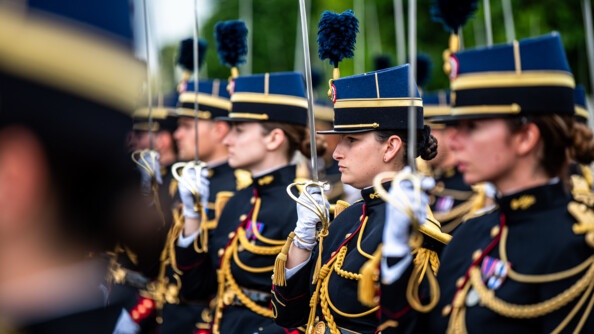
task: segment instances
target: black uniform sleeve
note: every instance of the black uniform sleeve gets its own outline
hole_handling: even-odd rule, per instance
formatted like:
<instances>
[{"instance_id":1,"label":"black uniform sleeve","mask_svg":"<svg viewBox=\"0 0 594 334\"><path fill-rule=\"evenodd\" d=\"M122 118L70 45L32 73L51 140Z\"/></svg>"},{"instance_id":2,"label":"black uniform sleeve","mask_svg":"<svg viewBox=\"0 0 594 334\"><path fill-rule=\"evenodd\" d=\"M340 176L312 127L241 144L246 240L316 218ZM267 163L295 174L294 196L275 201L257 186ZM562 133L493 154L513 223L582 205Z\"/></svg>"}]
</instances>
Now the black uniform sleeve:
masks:
<instances>
[{"instance_id":1,"label":"black uniform sleeve","mask_svg":"<svg viewBox=\"0 0 594 334\"><path fill-rule=\"evenodd\" d=\"M178 268L182 273L179 277L181 281L180 297L185 300L204 300L209 296L216 292L216 275L211 264L210 256L206 253L197 253L192 246L184 248L175 246L175 256Z\"/></svg>"},{"instance_id":2,"label":"black uniform sleeve","mask_svg":"<svg viewBox=\"0 0 594 334\"><path fill-rule=\"evenodd\" d=\"M310 289L312 277L311 272L311 265L314 261L310 258L309 262L288 280L286 286L273 286L272 295L272 306L275 318L275 323L284 327L298 327L306 324L308 319L309 311L310 293Z\"/></svg>"}]
</instances>

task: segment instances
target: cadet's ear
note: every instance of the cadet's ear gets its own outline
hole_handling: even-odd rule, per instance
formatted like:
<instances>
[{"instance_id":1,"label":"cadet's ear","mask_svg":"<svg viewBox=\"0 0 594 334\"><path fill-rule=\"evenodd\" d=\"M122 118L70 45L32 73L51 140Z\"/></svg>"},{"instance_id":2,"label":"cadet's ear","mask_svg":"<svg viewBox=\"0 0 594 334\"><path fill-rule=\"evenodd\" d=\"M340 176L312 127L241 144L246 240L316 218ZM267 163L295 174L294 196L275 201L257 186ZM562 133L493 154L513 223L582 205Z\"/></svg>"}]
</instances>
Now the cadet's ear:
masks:
<instances>
[{"instance_id":1,"label":"cadet's ear","mask_svg":"<svg viewBox=\"0 0 594 334\"><path fill-rule=\"evenodd\" d=\"M517 137L517 142L516 149L517 153L521 156L525 155L533 151L539 142L541 135L537 125L533 123L527 123L522 130L518 132Z\"/></svg>"},{"instance_id":2,"label":"cadet's ear","mask_svg":"<svg viewBox=\"0 0 594 334\"><path fill-rule=\"evenodd\" d=\"M264 141L265 139L266 148L270 151L274 151L278 149L286 140L286 136L283 130L279 129L280 128L275 128L267 135L265 136Z\"/></svg>"},{"instance_id":3,"label":"cadet's ear","mask_svg":"<svg viewBox=\"0 0 594 334\"><path fill-rule=\"evenodd\" d=\"M36 214L42 204L47 201L46 195L49 188L49 173L42 146L38 139L27 129L20 127L10 127L0 130L0 235L9 236L12 229L23 228L30 228L26 223L31 219L37 219Z\"/></svg>"},{"instance_id":4,"label":"cadet's ear","mask_svg":"<svg viewBox=\"0 0 594 334\"><path fill-rule=\"evenodd\" d=\"M401 150L402 146L403 147L402 143L402 139L399 136L393 135L389 137L385 143L383 161L387 163L389 162L393 162L393 161Z\"/></svg>"},{"instance_id":5,"label":"cadet's ear","mask_svg":"<svg viewBox=\"0 0 594 334\"><path fill-rule=\"evenodd\" d=\"M217 142L222 142L223 138L228 134L231 128L230 124L228 122L222 121L214 121L214 130L216 137Z\"/></svg>"}]
</instances>

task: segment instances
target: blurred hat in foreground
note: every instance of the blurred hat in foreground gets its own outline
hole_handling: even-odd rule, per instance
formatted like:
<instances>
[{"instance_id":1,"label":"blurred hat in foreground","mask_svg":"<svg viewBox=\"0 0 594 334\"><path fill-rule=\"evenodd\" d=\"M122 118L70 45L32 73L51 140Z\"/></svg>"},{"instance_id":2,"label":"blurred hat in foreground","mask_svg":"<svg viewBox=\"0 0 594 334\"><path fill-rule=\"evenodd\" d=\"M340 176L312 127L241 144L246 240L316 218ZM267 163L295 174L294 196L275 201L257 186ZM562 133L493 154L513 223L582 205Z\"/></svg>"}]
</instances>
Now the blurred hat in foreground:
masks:
<instances>
[{"instance_id":1,"label":"blurred hat in foreground","mask_svg":"<svg viewBox=\"0 0 594 334\"><path fill-rule=\"evenodd\" d=\"M198 95L195 91L194 82L189 82L186 91L180 94L177 106L177 115L181 117L195 117L194 105L197 97L198 105L198 119L213 120L219 117L227 117L231 108L230 96L226 88L228 83L226 80L200 80L198 86Z\"/></svg>"}]
</instances>

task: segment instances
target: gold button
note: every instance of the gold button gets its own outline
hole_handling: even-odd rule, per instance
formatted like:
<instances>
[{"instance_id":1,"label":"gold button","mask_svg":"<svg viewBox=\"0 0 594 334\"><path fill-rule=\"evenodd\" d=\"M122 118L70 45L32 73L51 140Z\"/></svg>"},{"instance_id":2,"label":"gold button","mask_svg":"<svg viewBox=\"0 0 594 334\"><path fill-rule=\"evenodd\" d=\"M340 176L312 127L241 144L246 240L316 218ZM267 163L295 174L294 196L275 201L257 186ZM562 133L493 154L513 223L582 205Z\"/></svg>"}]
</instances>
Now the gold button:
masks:
<instances>
[{"instance_id":1,"label":"gold button","mask_svg":"<svg viewBox=\"0 0 594 334\"><path fill-rule=\"evenodd\" d=\"M479 259L480 258L482 254L482 250L479 249L479 250L474 251L472 255L472 259L475 260Z\"/></svg>"},{"instance_id":2,"label":"gold button","mask_svg":"<svg viewBox=\"0 0 594 334\"><path fill-rule=\"evenodd\" d=\"M245 214L241 214L243 215L240 215L239 219L240 221L244 221L247 217L247 215Z\"/></svg>"},{"instance_id":3,"label":"gold button","mask_svg":"<svg viewBox=\"0 0 594 334\"><path fill-rule=\"evenodd\" d=\"M331 254L331 257L333 257L336 253L334 250Z\"/></svg>"},{"instance_id":4,"label":"gold button","mask_svg":"<svg viewBox=\"0 0 594 334\"><path fill-rule=\"evenodd\" d=\"M499 226L495 226L492 228L490 233L492 238L495 238L500 232L500 228Z\"/></svg>"},{"instance_id":5,"label":"gold button","mask_svg":"<svg viewBox=\"0 0 594 334\"><path fill-rule=\"evenodd\" d=\"M220 249L219 249L217 254L218 254L219 257L222 257L224 253L224 249L222 248Z\"/></svg>"},{"instance_id":6,"label":"gold button","mask_svg":"<svg viewBox=\"0 0 594 334\"><path fill-rule=\"evenodd\" d=\"M241 252L245 250L244 246L240 244L239 246L238 244L237 251L240 252Z\"/></svg>"},{"instance_id":7,"label":"gold button","mask_svg":"<svg viewBox=\"0 0 594 334\"><path fill-rule=\"evenodd\" d=\"M464 277L459 277L461 278L457 279L456 283L456 287L460 288L464 283Z\"/></svg>"},{"instance_id":8,"label":"gold button","mask_svg":"<svg viewBox=\"0 0 594 334\"><path fill-rule=\"evenodd\" d=\"M250 203L253 204L255 203L256 199L257 198L253 197L250 199Z\"/></svg>"},{"instance_id":9,"label":"gold button","mask_svg":"<svg viewBox=\"0 0 594 334\"><path fill-rule=\"evenodd\" d=\"M351 235L351 233L347 233L345 236L345 239L348 239Z\"/></svg>"},{"instance_id":10,"label":"gold button","mask_svg":"<svg viewBox=\"0 0 594 334\"><path fill-rule=\"evenodd\" d=\"M235 236L235 232L233 231L229 233L228 238L231 239Z\"/></svg>"},{"instance_id":11,"label":"gold button","mask_svg":"<svg viewBox=\"0 0 594 334\"><path fill-rule=\"evenodd\" d=\"M442 310L442 314L445 318L446 317L451 313L452 307L452 306L448 304L448 305L445 306Z\"/></svg>"}]
</instances>

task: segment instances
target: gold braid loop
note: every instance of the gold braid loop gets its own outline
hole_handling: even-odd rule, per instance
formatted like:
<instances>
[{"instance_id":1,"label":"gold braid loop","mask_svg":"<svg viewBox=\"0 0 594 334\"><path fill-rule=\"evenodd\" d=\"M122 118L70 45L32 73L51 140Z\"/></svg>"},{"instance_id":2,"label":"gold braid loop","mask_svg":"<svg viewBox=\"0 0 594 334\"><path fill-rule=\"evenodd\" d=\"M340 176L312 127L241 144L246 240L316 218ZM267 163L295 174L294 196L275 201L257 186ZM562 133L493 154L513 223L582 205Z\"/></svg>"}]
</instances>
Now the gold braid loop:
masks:
<instances>
[{"instance_id":1,"label":"gold braid loop","mask_svg":"<svg viewBox=\"0 0 594 334\"><path fill-rule=\"evenodd\" d=\"M470 269L470 282L478 294L482 305L503 316L511 318L536 318L550 313L568 304L580 295L594 281L594 265L591 265L586 273L568 289L556 296L548 300L538 303L530 305L519 305L506 302L496 297L493 290L489 290L484 284L482 280L482 276L479 268L475 267Z\"/></svg>"},{"instance_id":2,"label":"gold braid loop","mask_svg":"<svg viewBox=\"0 0 594 334\"><path fill-rule=\"evenodd\" d=\"M508 277L516 281L523 283L545 283L559 281L576 275L585 270L590 266L594 264L594 255L593 255L580 264L567 270L555 273L540 275L527 275L518 273L510 267L508 269ZM501 255L501 260L507 263L509 263L506 250L507 237L508 233L508 227L503 227L501 239L499 246L499 251Z\"/></svg>"},{"instance_id":3,"label":"gold braid loop","mask_svg":"<svg viewBox=\"0 0 594 334\"><path fill-rule=\"evenodd\" d=\"M166 240L166 245L164 250L161 254L161 263L169 259L171 268L179 275L182 275L182 271L178 268L176 258L175 245L176 247L176 241L182 230L184 225L183 214L180 206L180 208L172 210L174 223L172 227L169 231Z\"/></svg>"},{"instance_id":4,"label":"gold braid loop","mask_svg":"<svg viewBox=\"0 0 594 334\"><path fill-rule=\"evenodd\" d=\"M236 238L225 251L218 274L218 284L217 305L213 325L213 333L217 334L220 333L220 322L222 318L225 302L231 303L235 297L247 308L253 312L264 317L273 318L273 310L260 306L245 295L233 277L231 270L231 256L238 251L237 250L238 243ZM237 231L240 235L242 230L245 237L245 232L242 228Z\"/></svg>"},{"instance_id":5,"label":"gold braid loop","mask_svg":"<svg viewBox=\"0 0 594 334\"><path fill-rule=\"evenodd\" d=\"M333 267L334 271L340 276L346 279L355 280L360 280L362 276L359 274L347 271L342 269L342 265L343 265L347 250L347 246L345 244L340 250L336 257L336 261Z\"/></svg>"},{"instance_id":6,"label":"gold braid loop","mask_svg":"<svg viewBox=\"0 0 594 334\"><path fill-rule=\"evenodd\" d=\"M439 259L436 253L431 250L423 248L417 248L412 252L415 257L413 263L413 271L407 285L406 296L408 301L412 308L420 312L426 313L432 310L438 303L440 296L440 292L436 276L439 265ZM424 305L422 303L419 296L419 289L422 282L425 277L427 278L429 284L430 300L428 304Z\"/></svg>"}]
</instances>

